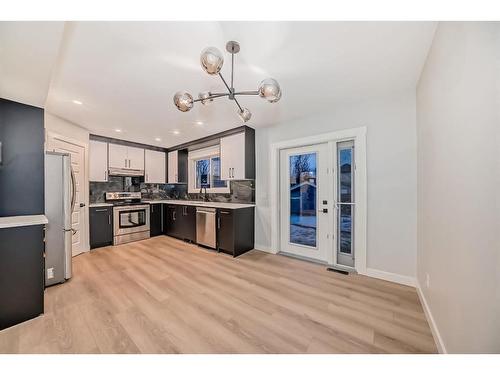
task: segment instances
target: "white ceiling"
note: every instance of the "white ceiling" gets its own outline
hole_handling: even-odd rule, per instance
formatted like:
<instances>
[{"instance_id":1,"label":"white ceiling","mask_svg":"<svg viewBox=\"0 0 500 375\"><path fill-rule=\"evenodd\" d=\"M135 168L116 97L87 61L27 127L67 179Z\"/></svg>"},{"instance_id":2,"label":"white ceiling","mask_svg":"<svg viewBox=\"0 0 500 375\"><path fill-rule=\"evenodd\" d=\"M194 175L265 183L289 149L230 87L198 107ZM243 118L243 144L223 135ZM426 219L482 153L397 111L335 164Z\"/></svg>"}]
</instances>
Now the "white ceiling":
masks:
<instances>
[{"instance_id":1,"label":"white ceiling","mask_svg":"<svg viewBox=\"0 0 500 375\"><path fill-rule=\"evenodd\" d=\"M47 96L51 77L52 69L56 64L65 23L59 22L0 22L0 97L40 107L44 106Z\"/></svg>"},{"instance_id":2,"label":"white ceiling","mask_svg":"<svg viewBox=\"0 0 500 375\"><path fill-rule=\"evenodd\" d=\"M224 51L227 40L239 40L242 51L235 58L235 88L243 90L255 90L262 79L272 77L279 81L284 94L280 102L272 105L259 97L242 97L239 102L253 113L249 126L262 127L304 116L320 111L328 111L344 102L415 87L430 46L436 25L432 22L74 22L62 23L19 23L7 26L0 22L0 71L2 78L0 93L3 97L39 105L48 87L45 108L52 113L87 128L93 133L168 147L241 125L235 104L225 98L219 99L209 106L196 105L189 113L181 113L175 107L172 99L175 91L186 90L196 97L201 90L223 91L224 87L219 78L207 75L199 65L199 54L206 46L214 46ZM230 55L226 54L226 62L221 73L229 80ZM73 100L82 101L82 105L73 104Z\"/></svg>"}]
</instances>

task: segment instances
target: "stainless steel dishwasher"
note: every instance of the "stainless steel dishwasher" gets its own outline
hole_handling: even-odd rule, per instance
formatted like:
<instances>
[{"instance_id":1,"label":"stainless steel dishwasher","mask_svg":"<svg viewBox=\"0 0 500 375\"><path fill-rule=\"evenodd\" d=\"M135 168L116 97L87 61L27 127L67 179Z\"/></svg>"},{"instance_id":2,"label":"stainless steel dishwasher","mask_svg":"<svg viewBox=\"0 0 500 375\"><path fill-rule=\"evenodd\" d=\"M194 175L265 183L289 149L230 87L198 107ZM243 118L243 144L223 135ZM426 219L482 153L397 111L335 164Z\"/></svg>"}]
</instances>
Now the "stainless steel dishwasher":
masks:
<instances>
[{"instance_id":1,"label":"stainless steel dishwasher","mask_svg":"<svg viewBox=\"0 0 500 375\"><path fill-rule=\"evenodd\" d=\"M216 209L212 208L196 207L196 239L198 244L206 246L215 249L216 247Z\"/></svg>"}]
</instances>

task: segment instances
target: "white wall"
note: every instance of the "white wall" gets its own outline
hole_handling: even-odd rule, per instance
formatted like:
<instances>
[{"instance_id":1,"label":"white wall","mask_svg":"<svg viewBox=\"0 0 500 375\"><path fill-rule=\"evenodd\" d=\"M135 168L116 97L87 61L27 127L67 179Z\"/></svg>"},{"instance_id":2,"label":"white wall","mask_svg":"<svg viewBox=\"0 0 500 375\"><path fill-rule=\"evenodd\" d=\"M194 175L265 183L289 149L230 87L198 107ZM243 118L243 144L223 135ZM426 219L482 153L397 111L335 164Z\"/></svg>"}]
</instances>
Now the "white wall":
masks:
<instances>
[{"instance_id":1,"label":"white wall","mask_svg":"<svg viewBox=\"0 0 500 375\"><path fill-rule=\"evenodd\" d=\"M55 115L53 115L45 111L44 119L45 125L46 130L61 135L74 139L74 140L88 144L89 142L89 131L86 129L78 125L61 118Z\"/></svg>"},{"instance_id":2,"label":"white wall","mask_svg":"<svg viewBox=\"0 0 500 375\"><path fill-rule=\"evenodd\" d=\"M418 281L442 345L449 352L500 352L500 93L500 23L440 23L417 89L418 137ZM427 274L431 283L426 286Z\"/></svg>"},{"instance_id":3,"label":"white wall","mask_svg":"<svg viewBox=\"0 0 500 375\"><path fill-rule=\"evenodd\" d=\"M270 178L279 171L269 171L269 156L270 144L281 141L338 130L363 126L367 126L367 267L413 278L416 274L416 99L414 89L384 97L380 97L355 103L345 103L327 108L323 114L256 130L256 249L269 250L271 246L271 235Z\"/></svg>"}]
</instances>

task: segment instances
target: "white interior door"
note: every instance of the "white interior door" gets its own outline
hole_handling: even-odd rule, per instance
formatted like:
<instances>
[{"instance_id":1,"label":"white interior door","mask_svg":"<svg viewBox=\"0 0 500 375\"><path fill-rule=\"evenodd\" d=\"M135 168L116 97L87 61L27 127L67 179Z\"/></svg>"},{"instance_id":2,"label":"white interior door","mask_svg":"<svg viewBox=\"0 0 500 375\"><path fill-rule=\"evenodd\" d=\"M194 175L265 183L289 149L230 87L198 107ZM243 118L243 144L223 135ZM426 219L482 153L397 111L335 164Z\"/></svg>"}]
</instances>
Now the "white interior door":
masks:
<instances>
[{"instance_id":1,"label":"white interior door","mask_svg":"<svg viewBox=\"0 0 500 375\"><path fill-rule=\"evenodd\" d=\"M80 145L66 141L56 137L49 136L47 145L47 149L53 151L71 154L71 165L75 178L76 184L75 188L76 192L74 211L73 209L71 220L74 231L72 237L72 255L74 256L86 251L85 240L84 240L86 231L85 224L85 159L85 148Z\"/></svg>"},{"instance_id":2,"label":"white interior door","mask_svg":"<svg viewBox=\"0 0 500 375\"><path fill-rule=\"evenodd\" d=\"M325 262L329 261L332 245L331 227L333 228L331 207L333 203L331 199L333 193L331 188L332 184L328 177L329 154L328 143L280 150L280 192L281 208L280 217L281 251L292 254Z\"/></svg>"}]
</instances>

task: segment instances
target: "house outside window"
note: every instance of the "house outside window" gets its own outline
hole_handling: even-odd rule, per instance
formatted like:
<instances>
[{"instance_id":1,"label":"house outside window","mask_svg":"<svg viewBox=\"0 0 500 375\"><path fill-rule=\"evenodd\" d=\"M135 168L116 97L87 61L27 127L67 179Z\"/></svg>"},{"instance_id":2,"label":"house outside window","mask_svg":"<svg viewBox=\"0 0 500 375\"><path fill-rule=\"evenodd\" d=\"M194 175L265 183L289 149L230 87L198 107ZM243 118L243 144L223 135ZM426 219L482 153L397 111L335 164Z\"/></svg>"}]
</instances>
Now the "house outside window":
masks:
<instances>
[{"instance_id":1,"label":"house outside window","mask_svg":"<svg viewBox=\"0 0 500 375\"><path fill-rule=\"evenodd\" d=\"M229 182L220 179L221 175L220 170L220 150L219 145L189 152L188 159L188 167L189 171L188 182L188 193L198 193L201 188L206 189L210 193L230 193Z\"/></svg>"}]
</instances>

